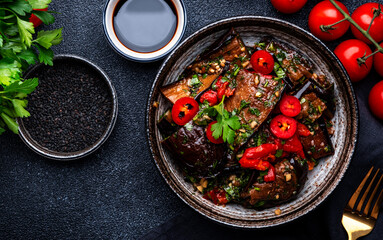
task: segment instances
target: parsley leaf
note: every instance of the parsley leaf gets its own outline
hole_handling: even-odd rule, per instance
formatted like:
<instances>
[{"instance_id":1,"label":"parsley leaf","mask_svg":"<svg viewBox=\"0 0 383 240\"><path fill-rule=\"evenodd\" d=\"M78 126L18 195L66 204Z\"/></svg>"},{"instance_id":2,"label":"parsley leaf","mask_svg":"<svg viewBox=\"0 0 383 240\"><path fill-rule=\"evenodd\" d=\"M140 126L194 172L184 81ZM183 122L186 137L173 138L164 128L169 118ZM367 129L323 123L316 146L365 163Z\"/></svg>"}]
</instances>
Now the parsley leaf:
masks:
<instances>
[{"instance_id":1,"label":"parsley leaf","mask_svg":"<svg viewBox=\"0 0 383 240\"><path fill-rule=\"evenodd\" d=\"M43 31L43 30L38 33L37 38L33 41L36 42L42 46L47 49L51 47L52 45L56 45L60 43L62 40L62 28L58 29L50 31Z\"/></svg>"},{"instance_id":2,"label":"parsley leaf","mask_svg":"<svg viewBox=\"0 0 383 240\"><path fill-rule=\"evenodd\" d=\"M224 103L223 105L224 100L224 96L221 102L221 103L213 107L217 110L218 115L217 118L217 123L213 124L211 127L212 134L215 139L217 139L221 137L222 136L223 141L232 144L234 143L235 135L235 131L239 129L241 126L238 116L232 116L228 111L224 109Z\"/></svg>"},{"instance_id":3,"label":"parsley leaf","mask_svg":"<svg viewBox=\"0 0 383 240\"><path fill-rule=\"evenodd\" d=\"M32 7L27 1L23 0L14 0L14 1L8 4L8 8L12 10L21 16L25 16L27 14L25 13L30 13L32 11Z\"/></svg>"},{"instance_id":4,"label":"parsley leaf","mask_svg":"<svg viewBox=\"0 0 383 240\"><path fill-rule=\"evenodd\" d=\"M26 21L23 20L18 17L17 18L17 23L19 31L21 41L23 44L24 42L27 47L30 47L32 42L32 34L36 33L35 32L33 23Z\"/></svg>"},{"instance_id":5,"label":"parsley leaf","mask_svg":"<svg viewBox=\"0 0 383 240\"><path fill-rule=\"evenodd\" d=\"M50 47L54 45L59 44L62 40L61 29L37 32L37 37L33 23L29 22L32 13L42 20L45 24L54 23L54 18L49 11L40 11L32 9L45 9L52 0L0 0L0 99L0 135L4 132L6 127L16 134L18 133L18 125L14 118L19 117L27 117L31 114L25 109L28 103L26 99L27 95L34 91L38 84L38 78L26 79L21 78L23 73L29 66L39 61L49 65L53 65L53 53Z\"/></svg>"},{"instance_id":6,"label":"parsley leaf","mask_svg":"<svg viewBox=\"0 0 383 240\"><path fill-rule=\"evenodd\" d=\"M40 62L45 64L48 65L53 66L53 51L51 49L47 49L38 45L35 46L38 48L39 52L38 58Z\"/></svg>"},{"instance_id":7,"label":"parsley leaf","mask_svg":"<svg viewBox=\"0 0 383 240\"><path fill-rule=\"evenodd\" d=\"M28 0L29 4L31 5L33 9L42 9L47 8L49 3L51 3L51 0Z\"/></svg>"},{"instance_id":8,"label":"parsley leaf","mask_svg":"<svg viewBox=\"0 0 383 240\"><path fill-rule=\"evenodd\" d=\"M45 24L51 24L55 22L55 19L49 12L45 11L33 10L32 13L37 17Z\"/></svg>"},{"instance_id":9,"label":"parsley leaf","mask_svg":"<svg viewBox=\"0 0 383 240\"><path fill-rule=\"evenodd\" d=\"M28 94L34 91L38 84L38 79L36 78L32 78L34 79L28 79L23 82L20 81L16 82L13 83L8 86L5 87L3 93L19 92L22 93Z\"/></svg>"}]
</instances>

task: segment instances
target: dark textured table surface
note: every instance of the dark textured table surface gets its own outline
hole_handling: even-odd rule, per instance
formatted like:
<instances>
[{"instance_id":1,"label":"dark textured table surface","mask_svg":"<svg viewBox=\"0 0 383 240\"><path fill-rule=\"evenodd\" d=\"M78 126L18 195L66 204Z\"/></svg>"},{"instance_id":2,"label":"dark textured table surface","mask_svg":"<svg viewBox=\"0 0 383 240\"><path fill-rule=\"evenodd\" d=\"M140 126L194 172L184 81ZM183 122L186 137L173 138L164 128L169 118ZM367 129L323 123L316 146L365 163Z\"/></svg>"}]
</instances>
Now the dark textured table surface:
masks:
<instances>
[{"instance_id":1,"label":"dark textured table surface","mask_svg":"<svg viewBox=\"0 0 383 240\"><path fill-rule=\"evenodd\" d=\"M63 53L75 54L87 58L103 68L113 81L119 97L119 116L114 131L107 142L94 154L84 159L73 162L57 162L40 157L25 146L18 136L8 133L0 137L0 238L5 239L57 238L66 239L83 238L96 239L100 238L115 239L138 238L145 236L149 238L226 239L234 235L238 236L266 237L270 239L346 239L346 235L340 223L342 210L347 200L369 167L373 164L383 167L382 153L383 124L370 115L367 101L369 89L380 79L374 71L362 82L354 85L357 94L360 110L360 134L358 147L348 171L339 186L328 199L315 210L302 218L281 227L266 230L246 231L235 230L218 225L200 216L193 211L174 194L166 184L157 170L148 150L145 127L145 106L150 88L161 62L142 64L131 62L117 55L107 44L102 28L102 13L106 0L54 0L49 9L62 13L55 16L57 22L45 29L64 27L62 44L54 48L56 54ZM291 15L284 15L275 11L268 0L221 0L217 1L205 0L184 0L188 16L187 27L184 38L202 27L217 20L237 15L262 15L286 20L306 29L309 11L318 1L312 0L298 13ZM379 239L383 234L383 217L381 216L373 233L364 239ZM359 5L369 1L343 0L351 12ZM340 41L328 44L333 49Z\"/></svg>"}]
</instances>

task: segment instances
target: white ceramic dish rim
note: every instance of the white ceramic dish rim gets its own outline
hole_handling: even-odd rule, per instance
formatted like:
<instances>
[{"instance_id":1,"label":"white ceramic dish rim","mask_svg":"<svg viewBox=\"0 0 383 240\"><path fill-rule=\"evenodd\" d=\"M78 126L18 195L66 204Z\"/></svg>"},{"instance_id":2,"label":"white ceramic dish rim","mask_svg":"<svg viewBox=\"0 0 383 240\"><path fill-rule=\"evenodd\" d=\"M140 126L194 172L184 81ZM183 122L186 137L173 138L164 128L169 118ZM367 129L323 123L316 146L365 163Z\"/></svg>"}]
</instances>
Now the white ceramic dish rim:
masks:
<instances>
[{"instance_id":1,"label":"white ceramic dish rim","mask_svg":"<svg viewBox=\"0 0 383 240\"><path fill-rule=\"evenodd\" d=\"M105 5L103 16L103 24L104 32L108 42L113 49L119 54L128 59L139 62L150 62L162 59L174 49L181 40L185 31L186 27L187 19L186 10L184 4L182 0L171 0L176 8L177 13L177 27L174 35L170 42L162 48L156 51L151 52L147 53L142 53L134 51L128 48L121 43L118 39L114 31L113 22L113 18L114 10L119 1L123 0L108 0Z\"/></svg>"}]
</instances>

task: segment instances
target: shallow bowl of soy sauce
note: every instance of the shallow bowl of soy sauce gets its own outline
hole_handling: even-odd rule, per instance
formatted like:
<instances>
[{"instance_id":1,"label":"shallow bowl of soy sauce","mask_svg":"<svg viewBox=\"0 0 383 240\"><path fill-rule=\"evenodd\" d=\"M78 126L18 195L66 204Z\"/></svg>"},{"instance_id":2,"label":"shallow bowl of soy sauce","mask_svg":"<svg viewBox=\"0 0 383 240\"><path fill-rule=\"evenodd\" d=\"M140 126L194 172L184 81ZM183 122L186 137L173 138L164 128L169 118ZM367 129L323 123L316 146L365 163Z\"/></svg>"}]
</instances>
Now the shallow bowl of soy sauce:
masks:
<instances>
[{"instance_id":1,"label":"shallow bowl of soy sauce","mask_svg":"<svg viewBox=\"0 0 383 240\"><path fill-rule=\"evenodd\" d=\"M38 64L29 69L24 76L25 79L36 77L43 72L53 71L55 67L61 69L60 75L55 76L57 82L59 78L70 79L71 82L65 83L70 88L71 84L83 87L82 92L87 91L87 87L93 87L85 82L88 74L96 79L97 83L102 85L88 90L93 92L98 90L102 91L109 105L105 107L105 120L102 124L98 122L98 129L99 133L90 140L86 134L80 135L82 139L76 139L80 146L73 146L73 142L62 143L63 139L58 139L46 137L51 131L62 132L62 137L66 134L76 134L84 129L76 128L75 123L70 121L70 116L87 117L83 122L89 121L90 128L92 128L91 124L97 121L97 116L92 115L84 116L84 110L75 110L75 114L68 113L68 118L62 119L61 123L55 127L45 128L38 130L28 121L48 121L48 125L58 120L56 115L50 114L43 110L40 113L37 109L43 109L44 106L33 107L34 103L41 100L39 94L45 91L44 97L49 96L49 100L46 100L51 107L57 105L57 108L63 107L63 111L66 111L64 106L60 106L59 93L63 88L58 83L53 85L53 89L47 88L42 79L39 78L39 85L33 93L29 96L29 101L27 109L31 115L29 118L21 118L17 119L19 126L19 136L26 145L35 152L42 156L53 160L66 161L75 160L89 155L97 150L109 137L114 127L117 118L118 110L118 104L116 91L110 79L104 71L95 64L84 58L74 55L64 54L53 57L53 67L47 66L43 64ZM73 88L73 94L77 93L73 105L82 105L76 100L82 93ZM36 135L43 135L48 140L43 143ZM80 71L74 72L72 68L67 70L65 66L73 66ZM70 94L72 90L68 91L66 88L68 95L65 101L71 98ZM72 77L79 73L78 78ZM80 100L86 102L86 98ZM40 129L42 124L36 127ZM92 113L98 110L93 110ZM93 129L88 131L90 133Z\"/></svg>"},{"instance_id":2,"label":"shallow bowl of soy sauce","mask_svg":"<svg viewBox=\"0 0 383 240\"><path fill-rule=\"evenodd\" d=\"M120 55L129 60L144 63L153 62L162 59L170 53L180 42L185 32L187 20L186 9L182 0L107 0L105 6L103 13L103 27L105 36L112 49Z\"/></svg>"}]
</instances>

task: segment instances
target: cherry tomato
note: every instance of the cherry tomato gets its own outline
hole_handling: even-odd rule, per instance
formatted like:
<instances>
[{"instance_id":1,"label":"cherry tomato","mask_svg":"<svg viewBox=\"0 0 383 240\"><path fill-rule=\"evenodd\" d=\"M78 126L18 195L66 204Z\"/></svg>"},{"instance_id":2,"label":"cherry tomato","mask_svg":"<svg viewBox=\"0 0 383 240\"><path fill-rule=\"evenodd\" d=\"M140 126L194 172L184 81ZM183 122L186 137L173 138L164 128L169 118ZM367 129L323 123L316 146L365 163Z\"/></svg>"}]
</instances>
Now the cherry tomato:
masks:
<instances>
[{"instance_id":1,"label":"cherry tomato","mask_svg":"<svg viewBox=\"0 0 383 240\"><path fill-rule=\"evenodd\" d=\"M216 92L212 90L209 90L205 92L200 98L200 102L203 103L205 101L207 101L208 102L210 106L216 105L218 101L218 97L217 92Z\"/></svg>"},{"instance_id":2,"label":"cherry tomato","mask_svg":"<svg viewBox=\"0 0 383 240\"><path fill-rule=\"evenodd\" d=\"M366 54L367 55L371 54L372 52L368 45L360 40L355 39L351 39L345 41L338 45L334 51L335 54L339 59L345 68L352 82L357 82L361 80L367 76L370 71L372 67L373 60L371 57L366 60L365 64L359 65L357 61L358 58L362 57Z\"/></svg>"},{"instance_id":3,"label":"cherry tomato","mask_svg":"<svg viewBox=\"0 0 383 240\"><path fill-rule=\"evenodd\" d=\"M267 175L264 176L264 181L267 182L271 182L275 181L275 169L271 164L270 167L269 167Z\"/></svg>"},{"instance_id":4,"label":"cherry tomato","mask_svg":"<svg viewBox=\"0 0 383 240\"><path fill-rule=\"evenodd\" d=\"M172 117L174 122L179 125L184 125L194 118L193 117L197 114L199 110L199 106L197 102L192 98L188 97L185 97L178 99L175 103L172 108Z\"/></svg>"},{"instance_id":5,"label":"cherry tomato","mask_svg":"<svg viewBox=\"0 0 383 240\"><path fill-rule=\"evenodd\" d=\"M278 115L271 120L270 125L270 129L273 134L277 137L283 139L287 139L292 137L295 133L297 129L297 122L295 119L281 115Z\"/></svg>"},{"instance_id":6,"label":"cherry tomato","mask_svg":"<svg viewBox=\"0 0 383 240\"><path fill-rule=\"evenodd\" d=\"M268 74L272 72L274 67L274 60L271 54L264 50L258 50L260 51L256 51L251 57L250 61L254 70L260 73L264 74Z\"/></svg>"},{"instance_id":7,"label":"cherry tomato","mask_svg":"<svg viewBox=\"0 0 383 240\"><path fill-rule=\"evenodd\" d=\"M383 81L381 81L375 85L370 92L369 97L369 105L370 109L375 116L383 120Z\"/></svg>"},{"instance_id":8,"label":"cherry tomato","mask_svg":"<svg viewBox=\"0 0 383 240\"><path fill-rule=\"evenodd\" d=\"M220 144L224 142L222 136L220 138L216 139L213 137L212 133L211 128L213 124L217 123L217 121L214 121L210 123L207 128L206 133L207 137L209 140L210 141L215 144Z\"/></svg>"},{"instance_id":9,"label":"cherry tomato","mask_svg":"<svg viewBox=\"0 0 383 240\"><path fill-rule=\"evenodd\" d=\"M379 75L383 77L383 53L378 53L374 55L374 61L373 59L374 64L374 67L376 71ZM379 46L383 47L383 42L379 44L381 45Z\"/></svg>"},{"instance_id":10,"label":"cherry tomato","mask_svg":"<svg viewBox=\"0 0 383 240\"><path fill-rule=\"evenodd\" d=\"M378 3L366 3L357 8L353 13L351 17L359 26L365 30L367 30L374 16L374 12L379 10L379 4L383 11L383 5ZM383 15L382 13L377 17L375 19L370 28L369 33L373 39L377 42L383 41ZM352 24L351 28L353 35L357 38L367 43L367 44L371 44L371 41L364 37L362 33L356 28Z\"/></svg>"},{"instance_id":11,"label":"cherry tomato","mask_svg":"<svg viewBox=\"0 0 383 240\"><path fill-rule=\"evenodd\" d=\"M348 21L344 21L335 25L330 29L326 32L322 31L320 28L321 25L325 25L324 26L333 24L345 18L344 17L341 12L338 11L330 1L322 1L317 4L311 11L309 15L309 19L308 24L311 32L317 37L322 40L331 41L339 38L345 34L351 25ZM348 14L349 12L345 5L338 1L334 1Z\"/></svg>"},{"instance_id":12,"label":"cherry tomato","mask_svg":"<svg viewBox=\"0 0 383 240\"><path fill-rule=\"evenodd\" d=\"M34 14L32 14L29 20L29 22L33 23L33 24L35 28L42 24L42 21ZM43 9L34 9L32 10L41 11L47 11L47 8Z\"/></svg>"},{"instance_id":13,"label":"cherry tomato","mask_svg":"<svg viewBox=\"0 0 383 240\"><path fill-rule=\"evenodd\" d=\"M307 137L308 136L312 133L310 131L307 127L307 126L301 123L298 123L297 128L298 135L301 136Z\"/></svg>"},{"instance_id":14,"label":"cherry tomato","mask_svg":"<svg viewBox=\"0 0 383 240\"><path fill-rule=\"evenodd\" d=\"M279 11L286 14L291 14L296 12L300 10L307 2L307 0L271 0L272 5Z\"/></svg>"},{"instance_id":15,"label":"cherry tomato","mask_svg":"<svg viewBox=\"0 0 383 240\"><path fill-rule=\"evenodd\" d=\"M300 102L296 97L288 95L285 95L282 99L280 103L280 110L282 114L289 117L293 117L297 116L300 112L301 110L301 106Z\"/></svg>"}]
</instances>

